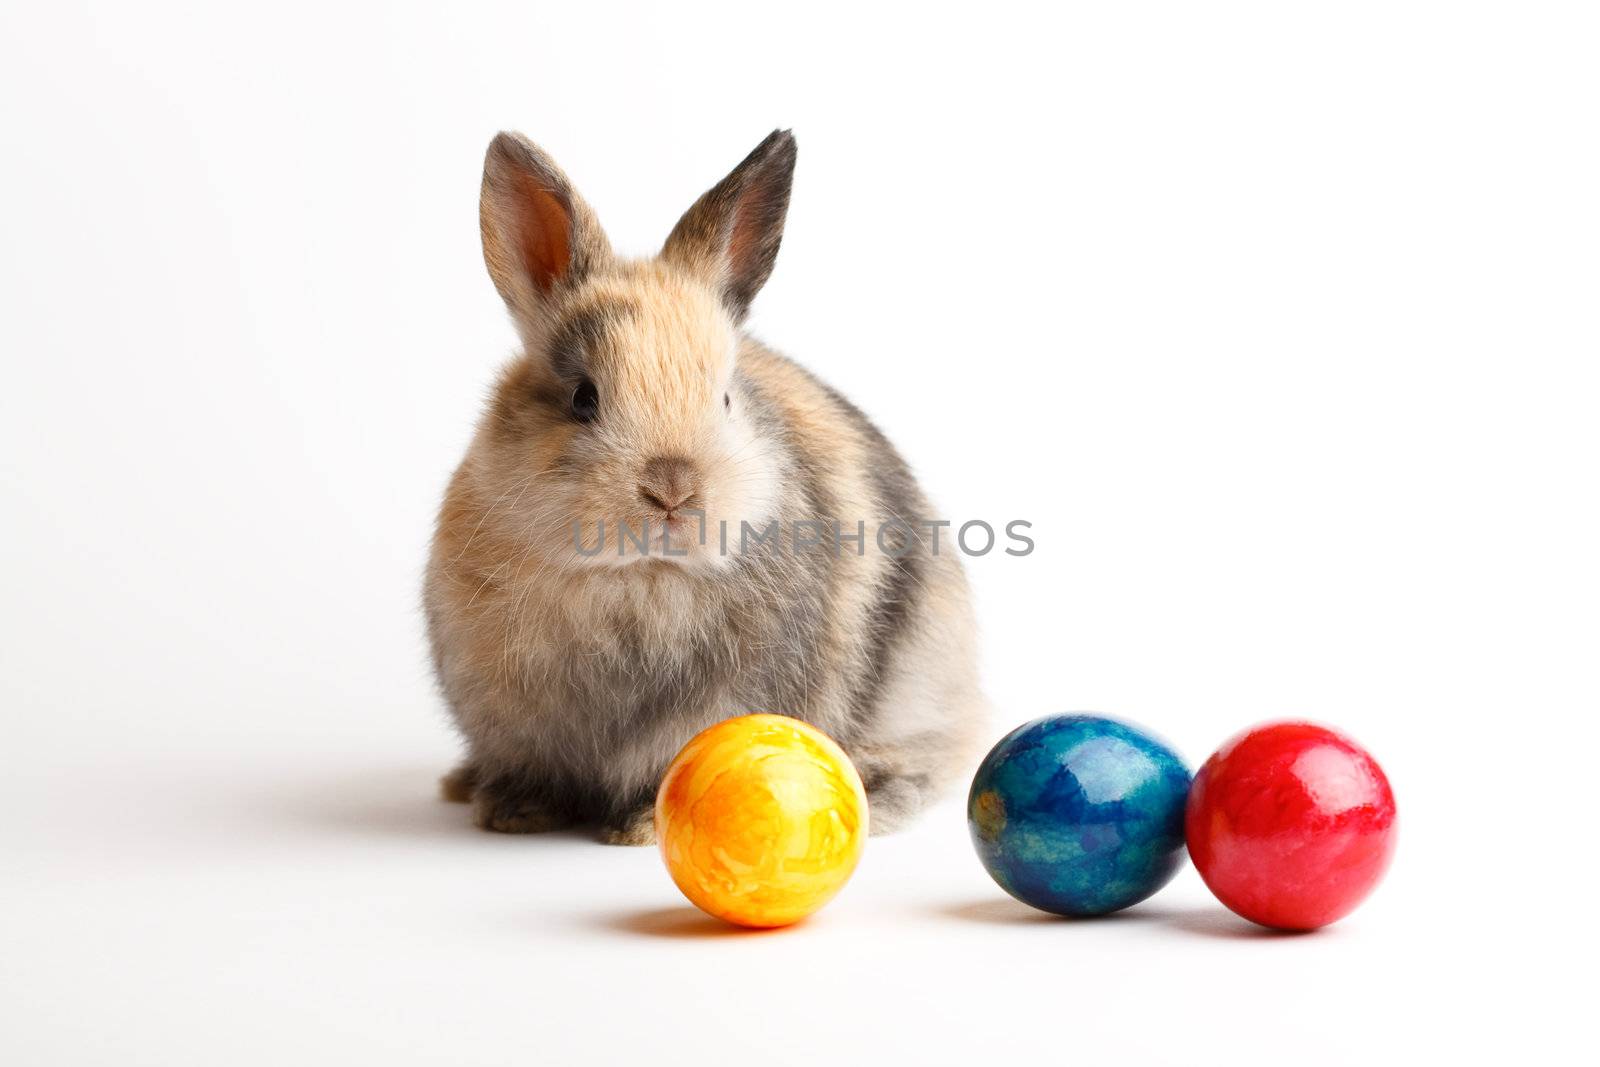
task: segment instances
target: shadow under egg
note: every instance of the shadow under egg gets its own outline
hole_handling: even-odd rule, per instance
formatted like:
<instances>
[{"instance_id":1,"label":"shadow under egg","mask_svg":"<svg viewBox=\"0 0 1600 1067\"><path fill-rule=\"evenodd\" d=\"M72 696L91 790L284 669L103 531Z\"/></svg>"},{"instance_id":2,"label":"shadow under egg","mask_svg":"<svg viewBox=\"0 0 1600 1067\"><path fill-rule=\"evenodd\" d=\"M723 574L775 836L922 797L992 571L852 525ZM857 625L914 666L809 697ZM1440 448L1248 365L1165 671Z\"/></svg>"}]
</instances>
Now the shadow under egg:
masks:
<instances>
[{"instance_id":1,"label":"shadow under egg","mask_svg":"<svg viewBox=\"0 0 1600 1067\"><path fill-rule=\"evenodd\" d=\"M595 925L609 932L678 940L699 940L775 936L791 930L793 926L768 927L762 928L740 926L720 920L693 907L688 905L605 914L595 917Z\"/></svg>"}]
</instances>

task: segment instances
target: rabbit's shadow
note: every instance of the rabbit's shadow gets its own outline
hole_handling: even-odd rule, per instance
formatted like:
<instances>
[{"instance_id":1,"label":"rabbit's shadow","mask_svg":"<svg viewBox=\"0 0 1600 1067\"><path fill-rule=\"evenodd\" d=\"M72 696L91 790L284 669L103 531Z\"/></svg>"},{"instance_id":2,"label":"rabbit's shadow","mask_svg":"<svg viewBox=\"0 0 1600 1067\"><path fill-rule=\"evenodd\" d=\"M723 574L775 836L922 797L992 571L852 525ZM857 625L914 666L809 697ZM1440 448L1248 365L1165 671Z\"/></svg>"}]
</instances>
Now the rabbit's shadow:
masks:
<instances>
[{"instance_id":1,"label":"rabbit's shadow","mask_svg":"<svg viewBox=\"0 0 1600 1067\"><path fill-rule=\"evenodd\" d=\"M526 835L486 833L473 825L470 805L445 800L439 792L440 765L412 765L369 769L331 779L301 779L276 786L254 807L272 821L290 824L299 829L366 838L393 837L460 843L469 848L535 839L557 840L592 839L592 835L577 829Z\"/></svg>"}]
</instances>

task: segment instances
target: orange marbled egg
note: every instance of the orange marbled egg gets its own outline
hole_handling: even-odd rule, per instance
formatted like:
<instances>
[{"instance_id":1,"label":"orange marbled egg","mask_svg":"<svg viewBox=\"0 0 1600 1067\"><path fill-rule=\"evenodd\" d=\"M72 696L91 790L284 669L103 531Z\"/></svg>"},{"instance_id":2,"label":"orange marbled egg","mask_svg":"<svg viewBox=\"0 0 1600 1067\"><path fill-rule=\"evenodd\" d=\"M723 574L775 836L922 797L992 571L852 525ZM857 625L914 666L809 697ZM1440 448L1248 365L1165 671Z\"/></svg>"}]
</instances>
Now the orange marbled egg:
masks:
<instances>
[{"instance_id":1,"label":"orange marbled egg","mask_svg":"<svg viewBox=\"0 0 1600 1067\"><path fill-rule=\"evenodd\" d=\"M662 781L654 810L659 847L674 881L695 906L729 922L753 928L789 925L814 912L834 896L850 877L863 851L868 825L867 803L860 777L844 752L824 734L797 719L760 713L726 720L699 733L678 753Z\"/></svg>"}]
</instances>

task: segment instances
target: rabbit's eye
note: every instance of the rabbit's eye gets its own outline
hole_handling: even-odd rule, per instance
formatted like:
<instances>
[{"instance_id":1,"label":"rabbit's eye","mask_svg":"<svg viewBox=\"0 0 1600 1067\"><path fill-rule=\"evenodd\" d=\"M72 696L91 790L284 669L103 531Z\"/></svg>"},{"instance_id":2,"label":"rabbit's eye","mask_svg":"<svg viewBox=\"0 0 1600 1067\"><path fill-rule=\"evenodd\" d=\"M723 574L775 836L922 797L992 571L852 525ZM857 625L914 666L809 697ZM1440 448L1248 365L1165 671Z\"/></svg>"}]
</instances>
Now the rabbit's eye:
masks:
<instances>
[{"instance_id":1,"label":"rabbit's eye","mask_svg":"<svg viewBox=\"0 0 1600 1067\"><path fill-rule=\"evenodd\" d=\"M724 401L725 410L731 410L731 395L725 392Z\"/></svg>"},{"instance_id":2,"label":"rabbit's eye","mask_svg":"<svg viewBox=\"0 0 1600 1067\"><path fill-rule=\"evenodd\" d=\"M575 390L571 402L572 415L581 422L587 423L593 421L598 413L598 391L593 382L587 378L582 380Z\"/></svg>"}]
</instances>

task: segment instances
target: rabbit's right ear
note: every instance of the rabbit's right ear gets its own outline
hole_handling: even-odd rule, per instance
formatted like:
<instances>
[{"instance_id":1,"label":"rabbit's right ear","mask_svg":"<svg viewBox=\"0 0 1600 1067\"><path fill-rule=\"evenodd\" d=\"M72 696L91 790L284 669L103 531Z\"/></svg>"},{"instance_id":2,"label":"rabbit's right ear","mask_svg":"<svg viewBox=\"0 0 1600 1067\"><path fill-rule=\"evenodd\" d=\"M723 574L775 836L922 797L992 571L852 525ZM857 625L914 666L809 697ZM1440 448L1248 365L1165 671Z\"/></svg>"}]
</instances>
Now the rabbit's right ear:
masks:
<instances>
[{"instance_id":1,"label":"rabbit's right ear","mask_svg":"<svg viewBox=\"0 0 1600 1067\"><path fill-rule=\"evenodd\" d=\"M556 290L579 282L611 255L611 247L590 208L578 197L565 175L543 151L520 134L502 132L490 143L485 160L480 202L480 222L485 262L493 282L520 326L527 328L538 321Z\"/></svg>"},{"instance_id":2,"label":"rabbit's right ear","mask_svg":"<svg viewBox=\"0 0 1600 1067\"><path fill-rule=\"evenodd\" d=\"M753 299L772 272L781 241L796 161L796 142L790 130L775 130L718 184L701 196L681 219L667 239L661 256L700 274L715 284L735 321L743 321Z\"/></svg>"}]
</instances>

